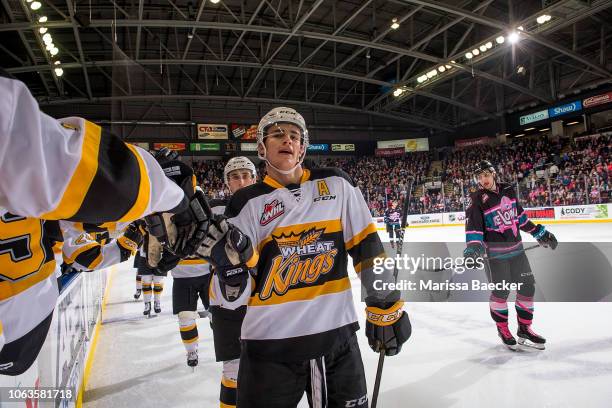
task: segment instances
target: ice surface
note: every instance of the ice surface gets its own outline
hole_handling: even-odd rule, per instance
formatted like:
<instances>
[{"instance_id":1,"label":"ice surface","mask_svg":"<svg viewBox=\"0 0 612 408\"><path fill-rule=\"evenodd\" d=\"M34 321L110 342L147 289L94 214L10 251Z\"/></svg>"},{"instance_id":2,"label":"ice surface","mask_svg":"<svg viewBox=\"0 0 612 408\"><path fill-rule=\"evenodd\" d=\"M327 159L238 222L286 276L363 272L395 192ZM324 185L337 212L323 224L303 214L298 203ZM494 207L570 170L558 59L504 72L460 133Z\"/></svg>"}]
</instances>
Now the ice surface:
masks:
<instances>
[{"instance_id":1,"label":"ice surface","mask_svg":"<svg viewBox=\"0 0 612 408\"><path fill-rule=\"evenodd\" d=\"M612 303L537 303L533 328L547 339L546 351L512 352L500 344L486 303L422 303L406 304L413 326L413 335L399 355L385 360L378 407L497 407L609 407L612 399ZM208 319L198 319L200 364L194 372L186 366L185 353L179 334L176 319L171 313L171 293L172 279L168 276L162 299L163 313L158 317L147 319L142 316L143 301L133 301L135 272L129 261L114 270L99 340L84 402L86 407L218 407L221 364L214 361L212 335ZM560 241L612 241L610 224L590 224L552 225L548 227ZM435 241L463 241L463 228L458 227L408 229L406 240ZM370 393L373 387L378 355L369 349L362 329L358 334ZM353 279L356 306L361 317L364 305L359 302L358 280ZM511 329L515 330L515 312L511 306ZM304 397L299 407L308 407ZM388 240L381 231L382 240Z\"/></svg>"}]
</instances>

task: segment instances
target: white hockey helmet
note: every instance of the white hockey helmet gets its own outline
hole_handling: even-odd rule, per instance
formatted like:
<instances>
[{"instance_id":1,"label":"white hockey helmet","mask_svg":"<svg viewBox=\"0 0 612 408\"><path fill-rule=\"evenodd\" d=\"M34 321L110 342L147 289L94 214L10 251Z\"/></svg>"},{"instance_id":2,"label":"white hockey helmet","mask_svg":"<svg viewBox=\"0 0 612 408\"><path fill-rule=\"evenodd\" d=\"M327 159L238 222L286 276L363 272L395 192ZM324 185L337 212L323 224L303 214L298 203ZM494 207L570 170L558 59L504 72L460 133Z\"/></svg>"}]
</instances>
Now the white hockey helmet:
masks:
<instances>
[{"instance_id":1,"label":"white hockey helmet","mask_svg":"<svg viewBox=\"0 0 612 408\"><path fill-rule=\"evenodd\" d=\"M252 161L247 158L243 156L239 156L230 159L227 163L224 169L224 182L229 189L229 173L235 170L239 170L244 169L248 170L252 173L252 177L256 179L257 173L256 168Z\"/></svg>"},{"instance_id":2,"label":"white hockey helmet","mask_svg":"<svg viewBox=\"0 0 612 408\"><path fill-rule=\"evenodd\" d=\"M258 126L256 136L257 140L257 144L263 146L263 154L258 149L258 157L269 165L271 165L266 157L266 151L264 141L266 134L266 130L271 126L276 124L287 123L293 124L300 129L302 138L303 153L300 157L298 164L299 165L303 162L309 143L309 136L305 121L302 115L298 113L295 109L287 107L276 107L271 110L265 115L261 119ZM289 174L289 172L274 168L278 171L284 174Z\"/></svg>"}]
</instances>

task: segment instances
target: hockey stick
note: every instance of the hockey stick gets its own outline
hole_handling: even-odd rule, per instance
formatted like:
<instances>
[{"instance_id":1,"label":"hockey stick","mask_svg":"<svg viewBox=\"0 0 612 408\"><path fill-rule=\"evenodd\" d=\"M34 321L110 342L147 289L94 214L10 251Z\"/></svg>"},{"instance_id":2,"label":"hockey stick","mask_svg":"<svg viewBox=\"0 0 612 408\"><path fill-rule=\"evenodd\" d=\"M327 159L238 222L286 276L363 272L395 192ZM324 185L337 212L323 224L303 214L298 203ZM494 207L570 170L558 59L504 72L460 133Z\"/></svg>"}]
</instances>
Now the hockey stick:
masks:
<instances>
[{"instance_id":1,"label":"hockey stick","mask_svg":"<svg viewBox=\"0 0 612 408\"><path fill-rule=\"evenodd\" d=\"M371 408L376 408L380 385L385 355L385 349L381 347L381 351L380 349L376 375L373 393L372 400Z\"/></svg>"},{"instance_id":2,"label":"hockey stick","mask_svg":"<svg viewBox=\"0 0 612 408\"><path fill-rule=\"evenodd\" d=\"M380 351L379 358L373 391L371 408L376 408L381 380L384 361L386 351L379 342ZM404 236L407 220L407 214L414 180L411 180L409 190L404 202L402 209L402 214L400 234L400 242L398 243L396 255L401 255L404 241ZM398 267L396 262L393 273L395 282L397 282L398 272Z\"/></svg>"}]
</instances>

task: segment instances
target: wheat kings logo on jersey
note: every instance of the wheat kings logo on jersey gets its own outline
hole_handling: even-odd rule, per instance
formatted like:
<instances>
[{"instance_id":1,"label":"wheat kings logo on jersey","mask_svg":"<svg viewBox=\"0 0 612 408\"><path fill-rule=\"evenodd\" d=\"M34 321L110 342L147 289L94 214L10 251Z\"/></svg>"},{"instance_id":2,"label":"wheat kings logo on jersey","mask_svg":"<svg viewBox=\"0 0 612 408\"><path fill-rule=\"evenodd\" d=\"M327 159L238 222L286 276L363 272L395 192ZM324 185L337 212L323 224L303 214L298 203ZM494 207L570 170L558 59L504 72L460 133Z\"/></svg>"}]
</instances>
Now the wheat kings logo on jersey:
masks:
<instances>
[{"instance_id":1,"label":"wheat kings logo on jersey","mask_svg":"<svg viewBox=\"0 0 612 408\"><path fill-rule=\"evenodd\" d=\"M260 225L264 226L268 224L272 221L280 216L285 213L285 208L283 202L277 199L275 199L269 203L264 203L264 208L262 214L260 218Z\"/></svg>"},{"instance_id":2,"label":"wheat kings logo on jersey","mask_svg":"<svg viewBox=\"0 0 612 408\"><path fill-rule=\"evenodd\" d=\"M312 284L318 280L320 276L326 274L332 270L335 262L335 257L338 253L338 249L334 248L334 242L319 240L325 229L311 229L296 234L292 232L287 235L282 234L278 236L272 235L281 253L272 259L270 269L259 296L263 300L267 299L272 296L273 292L279 295L283 295L292 287L300 283Z\"/></svg>"}]
</instances>

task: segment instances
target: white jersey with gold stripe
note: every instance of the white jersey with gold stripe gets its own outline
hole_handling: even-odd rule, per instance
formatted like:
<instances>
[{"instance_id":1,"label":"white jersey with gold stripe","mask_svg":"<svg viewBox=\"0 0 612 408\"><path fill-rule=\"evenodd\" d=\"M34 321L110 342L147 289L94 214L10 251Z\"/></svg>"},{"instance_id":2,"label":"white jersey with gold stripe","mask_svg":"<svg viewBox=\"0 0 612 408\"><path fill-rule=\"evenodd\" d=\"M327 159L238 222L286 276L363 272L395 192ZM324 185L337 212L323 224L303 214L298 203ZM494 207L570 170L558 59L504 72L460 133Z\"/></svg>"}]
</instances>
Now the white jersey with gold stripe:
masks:
<instances>
[{"instance_id":1,"label":"white jersey with gold stripe","mask_svg":"<svg viewBox=\"0 0 612 408\"><path fill-rule=\"evenodd\" d=\"M169 211L184 203L184 192L176 184L166 177L156 160L147 152L103 131L100 127L84 119L74 117L57 120L41 112L36 101L22 82L0 77L0 206L2 210L0 224L0 318L6 343L4 349L10 349L10 354L0 350L0 370L6 374L11 366L11 375L19 374L28 368L39 351L48 327L44 322L53 311L58 294L52 240L47 231L48 227L58 223L50 220L68 219L76 222L95 223L132 221L157 211ZM41 342L20 339L35 330ZM9 348L8 344L18 340ZM23 354L25 348L29 357Z\"/></svg>"},{"instance_id":2,"label":"white jersey with gold stripe","mask_svg":"<svg viewBox=\"0 0 612 408\"><path fill-rule=\"evenodd\" d=\"M125 254L122 259L122 251L124 252L115 239L105 244L96 241L90 233L86 232L80 232L82 227L71 222L64 221L60 221L60 226L64 239L64 243L62 249L63 261L80 271L89 271L99 269L103 269L119 263L125 260ZM119 223L118 228L124 228L130 224L123 223Z\"/></svg>"},{"instance_id":3,"label":"white jersey with gold stripe","mask_svg":"<svg viewBox=\"0 0 612 408\"><path fill-rule=\"evenodd\" d=\"M0 207L13 214L44 219L70 219L76 221L98 223L108 221L133 221L153 212L169 210L177 206L185 195L177 185L167 178L154 158L147 152L137 147L123 143L120 139L104 132L100 127L84 119L74 117L57 120L41 112L36 101L22 82L0 77L0 175Z\"/></svg>"},{"instance_id":4,"label":"white jersey with gold stripe","mask_svg":"<svg viewBox=\"0 0 612 408\"><path fill-rule=\"evenodd\" d=\"M241 333L247 352L265 359L292 361L311 359L323 355L336 343L352 335L359 328L347 270L349 253L357 272L371 271L374 258L383 255L383 248L363 196L347 174L338 169L324 168L310 171L305 169L299 185L283 186L268 176L262 182L242 189L232 196L225 213L229 220L250 237L259 256L251 294Z\"/></svg>"},{"instance_id":5,"label":"white jersey with gold stripe","mask_svg":"<svg viewBox=\"0 0 612 408\"><path fill-rule=\"evenodd\" d=\"M210 271L210 266L208 262L204 260L198 258L198 259L187 258L180 261L176 267L171 270L172 277L175 279L197 277L207 275Z\"/></svg>"},{"instance_id":6,"label":"white jersey with gold stripe","mask_svg":"<svg viewBox=\"0 0 612 408\"><path fill-rule=\"evenodd\" d=\"M62 240L57 221L47 221L4 213L0 217L0 319L3 326L5 341L9 343L19 338L34 328L52 312L58 295L57 281L55 274L56 267L54 245Z\"/></svg>"}]
</instances>

